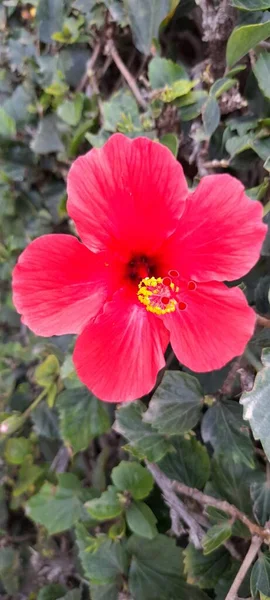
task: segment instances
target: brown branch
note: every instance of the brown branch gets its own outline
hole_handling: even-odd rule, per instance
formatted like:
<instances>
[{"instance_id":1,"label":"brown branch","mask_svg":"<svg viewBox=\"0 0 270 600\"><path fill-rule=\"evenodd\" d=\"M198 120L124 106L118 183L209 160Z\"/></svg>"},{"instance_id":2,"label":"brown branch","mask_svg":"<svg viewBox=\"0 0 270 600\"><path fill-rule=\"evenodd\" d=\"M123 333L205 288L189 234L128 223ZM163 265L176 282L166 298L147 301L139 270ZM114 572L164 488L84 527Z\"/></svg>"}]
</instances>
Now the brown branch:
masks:
<instances>
[{"instance_id":1,"label":"brown branch","mask_svg":"<svg viewBox=\"0 0 270 600\"><path fill-rule=\"evenodd\" d=\"M238 591L245 577L247 572L254 560L257 555L260 548L263 542L261 538L254 536L251 542L249 549L241 566L225 599L226 600L236 600Z\"/></svg>"},{"instance_id":2,"label":"brown branch","mask_svg":"<svg viewBox=\"0 0 270 600\"><path fill-rule=\"evenodd\" d=\"M118 52L112 39L109 39L105 47L105 54L111 57L121 73L130 88L138 103L142 108L146 110L149 106L142 96L140 91L134 78L125 65L120 56Z\"/></svg>"},{"instance_id":3,"label":"brown branch","mask_svg":"<svg viewBox=\"0 0 270 600\"><path fill-rule=\"evenodd\" d=\"M257 315L257 317L256 321L257 325L267 328L270 328L270 319L267 318L260 315Z\"/></svg>"},{"instance_id":4,"label":"brown branch","mask_svg":"<svg viewBox=\"0 0 270 600\"><path fill-rule=\"evenodd\" d=\"M98 42L95 47L90 58L87 62L86 64L86 68L85 72L76 89L77 93L83 91L86 86L88 81L91 76L93 68L99 55L101 48L101 44L102 43Z\"/></svg>"},{"instance_id":5,"label":"brown branch","mask_svg":"<svg viewBox=\"0 0 270 600\"><path fill-rule=\"evenodd\" d=\"M178 537L182 531L179 528L179 524L176 519L176 516L188 526L189 530L190 540L197 549L201 548L201 540L205 533L203 529L192 515L188 511L183 502L181 501L173 490L173 483L160 469L157 465L146 461L147 468L151 473L155 481L161 490L166 503L169 507L171 512L172 526L172 530Z\"/></svg>"},{"instance_id":6,"label":"brown branch","mask_svg":"<svg viewBox=\"0 0 270 600\"><path fill-rule=\"evenodd\" d=\"M242 512L235 506L226 501L217 499L198 490L190 487L178 481L172 481L172 489L177 493L191 498L204 506L211 506L226 513L239 520L247 527L253 536L259 536L263 540L270 543L270 529L267 527L263 528L249 519L249 517Z\"/></svg>"}]
</instances>

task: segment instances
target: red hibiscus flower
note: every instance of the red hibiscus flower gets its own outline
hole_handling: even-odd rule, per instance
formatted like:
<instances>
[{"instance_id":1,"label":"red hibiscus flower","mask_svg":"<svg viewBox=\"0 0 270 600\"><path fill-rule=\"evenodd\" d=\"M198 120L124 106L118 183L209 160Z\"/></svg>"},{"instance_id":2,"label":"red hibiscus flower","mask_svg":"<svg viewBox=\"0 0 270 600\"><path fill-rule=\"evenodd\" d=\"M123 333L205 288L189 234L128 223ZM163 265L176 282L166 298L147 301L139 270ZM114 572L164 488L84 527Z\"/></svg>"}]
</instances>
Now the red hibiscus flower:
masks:
<instances>
[{"instance_id":1,"label":"red hibiscus flower","mask_svg":"<svg viewBox=\"0 0 270 600\"><path fill-rule=\"evenodd\" d=\"M221 281L236 280L245 274L257 261L266 229L262 221L262 206L245 195L243 185L230 175L211 175L203 178L194 192L189 193L181 165L174 158L168 149L145 138L131 140L120 134L114 134L102 149L94 149L74 162L68 175L68 213L75 222L82 243L70 235L45 235L32 242L21 255L13 272L13 300L23 322L38 335L46 336L79 333L74 352L74 362L79 378L100 398L109 402L131 401L153 389L158 371L165 366L164 353L169 341L179 361L194 371L203 372L219 368L243 351L254 330L255 316L239 287L229 288Z\"/></svg>"}]
</instances>

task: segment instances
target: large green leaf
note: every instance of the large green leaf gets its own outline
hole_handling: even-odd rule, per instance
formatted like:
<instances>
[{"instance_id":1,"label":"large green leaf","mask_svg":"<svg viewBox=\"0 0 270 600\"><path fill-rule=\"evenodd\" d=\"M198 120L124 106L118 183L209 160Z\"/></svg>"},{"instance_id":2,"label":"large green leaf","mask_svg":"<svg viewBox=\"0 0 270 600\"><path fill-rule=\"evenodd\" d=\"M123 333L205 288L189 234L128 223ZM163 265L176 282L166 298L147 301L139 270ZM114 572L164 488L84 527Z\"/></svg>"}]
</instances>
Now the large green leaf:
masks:
<instances>
[{"instance_id":1,"label":"large green leaf","mask_svg":"<svg viewBox=\"0 0 270 600\"><path fill-rule=\"evenodd\" d=\"M135 500L140 500L148 496L152 489L154 484L153 478L150 472L140 464L135 462L121 461L121 463L112 470L111 478L115 486L121 491L128 491Z\"/></svg>"},{"instance_id":2,"label":"large green leaf","mask_svg":"<svg viewBox=\"0 0 270 600\"><path fill-rule=\"evenodd\" d=\"M184 578L182 550L176 546L175 541L163 535L157 535L153 540L149 541L133 535L128 542L128 551L131 556L131 562L128 581L131 594L134 600L170 600L178 598L182 600L207 600L205 595L191 586L187 585Z\"/></svg>"},{"instance_id":3,"label":"large green leaf","mask_svg":"<svg viewBox=\"0 0 270 600\"><path fill-rule=\"evenodd\" d=\"M141 52L146 55L150 54L153 39L158 37L159 28L162 21L169 15L173 13L180 0L125 0L125 7L126 7L135 44L138 49Z\"/></svg>"},{"instance_id":4,"label":"large green leaf","mask_svg":"<svg viewBox=\"0 0 270 600\"><path fill-rule=\"evenodd\" d=\"M184 558L185 570L189 581L190 580L200 588L205 589L214 587L227 569L230 563L230 556L228 552L225 548L221 548L205 556L202 551L198 550L190 543L184 551L185 560Z\"/></svg>"},{"instance_id":5,"label":"large green leaf","mask_svg":"<svg viewBox=\"0 0 270 600\"><path fill-rule=\"evenodd\" d=\"M63 391L58 397L56 405L59 412L60 420L60 432L63 439L66 444L72 447L74 454L87 448L92 439L108 431L110 424L108 413L105 404L100 401L85 388L76 388Z\"/></svg>"},{"instance_id":6,"label":"large green leaf","mask_svg":"<svg viewBox=\"0 0 270 600\"><path fill-rule=\"evenodd\" d=\"M59 474L59 484L56 489L54 485L46 483L41 487L40 491L29 500L26 506L26 512L34 521L41 524L46 527L50 535L66 530L73 526L80 518L86 518L87 514L83 506L82 499L82 488L78 478L73 474L69 473Z\"/></svg>"},{"instance_id":7,"label":"large green leaf","mask_svg":"<svg viewBox=\"0 0 270 600\"><path fill-rule=\"evenodd\" d=\"M5 589L8 594L15 598L19 590L19 580L18 575L19 563L19 559L18 554L15 549L10 546L0 548L0 581L4 586Z\"/></svg>"},{"instance_id":8,"label":"large green leaf","mask_svg":"<svg viewBox=\"0 0 270 600\"><path fill-rule=\"evenodd\" d=\"M266 98L270 99L270 56L269 52L264 51L260 53L260 54L253 68L253 71L258 81L259 86L262 92Z\"/></svg>"},{"instance_id":9,"label":"large green leaf","mask_svg":"<svg viewBox=\"0 0 270 600\"><path fill-rule=\"evenodd\" d=\"M84 571L86 577L96 583L104 583L117 580L118 576L127 574L128 558L126 552L125 545L121 540L113 541L103 534L96 538L88 534L86 529L82 524L78 524L76 528L76 539L79 551L80 558Z\"/></svg>"},{"instance_id":10,"label":"large green leaf","mask_svg":"<svg viewBox=\"0 0 270 600\"><path fill-rule=\"evenodd\" d=\"M116 411L116 419L113 428L130 442L130 448L142 458L146 458L151 462L155 462L161 459L167 452L171 450L171 445L165 438L158 433L147 423L142 420L144 414L146 409L142 402L138 401L123 406Z\"/></svg>"},{"instance_id":11,"label":"large green leaf","mask_svg":"<svg viewBox=\"0 0 270 600\"><path fill-rule=\"evenodd\" d=\"M255 11L266 10L270 8L270 0L231 0L231 5L241 10L248 11Z\"/></svg>"},{"instance_id":12,"label":"large green leaf","mask_svg":"<svg viewBox=\"0 0 270 600\"><path fill-rule=\"evenodd\" d=\"M170 371L165 374L161 384L155 392L150 402L148 409L143 416L143 421L150 424L161 433L168 435L180 435L190 430L197 424L201 410L203 398L201 388L197 380L193 377L187 374L174 371Z\"/></svg>"},{"instance_id":13,"label":"large green leaf","mask_svg":"<svg viewBox=\"0 0 270 600\"><path fill-rule=\"evenodd\" d=\"M270 36L270 21L267 22L249 25L245 25L234 29L229 38L227 45L226 58L228 67L231 67L260 42L264 40Z\"/></svg>"},{"instance_id":14,"label":"large green leaf","mask_svg":"<svg viewBox=\"0 0 270 600\"><path fill-rule=\"evenodd\" d=\"M253 449L248 429L245 425L242 415L242 409L237 402L229 400L224 401L217 401L212 407L208 409L203 418L201 430L202 436L205 443L211 443L215 450L216 454L223 454L227 457L231 457L235 462L242 462L253 468L254 464Z\"/></svg>"},{"instance_id":15,"label":"large green leaf","mask_svg":"<svg viewBox=\"0 0 270 600\"><path fill-rule=\"evenodd\" d=\"M41 41L47 43L51 43L52 41L51 37L53 33L58 31L62 29L63 22L64 18L64 0L41 0L38 4L37 15L36 15L39 26L39 37Z\"/></svg>"},{"instance_id":16,"label":"large green leaf","mask_svg":"<svg viewBox=\"0 0 270 600\"><path fill-rule=\"evenodd\" d=\"M175 451L167 454L159 463L159 466L164 473L171 479L180 481L191 487L202 489L205 485L210 475L210 461L209 456L205 447L193 437L187 439L178 437L176 440L172 440L173 447Z\"/></svg>"},{"instance_id":17,"label":"large green leaf","mask_svg":"<svg viewBox=\"0 0 270 600\"><path fill-rule=\"evenodd\" d=\"M251 485L250 489L251 497L253 505L253 512L258 522L263 526L270 518L270 488L269 481L264 478L262 473L262 481L254 482Z\"/></svg>"},{"instance_id":18,"label":"large green leaf","mask_svg":"<svg viewBox=\"0 0 270 600\"><path fill-rule=\"evenodd\" d=\"M261 553L255 564L252 569L250 583L252 595L254 597L256 597L258 592L260 592L267 596L270 596L270 552Z\"/></svg>"},{"instance_id":19,"label":"large green leaf","mask_svg":"<svg viewBox=\"0 0 270 600\"><path fill-rule=\"evenodd\" d=\"M269 434L270 412L270 404L269 400L270 390L270 350L266 349L262 355L262 359L263 367L261 371L257 373L253 388L250 392L245 392L241 397L240 401L244 408L244 419L249 421L253 434L256 440L260 440L269 459L270 459L270 438Z\"/></svg>"},{"instance_id":20,"label":"large green leaf","mask_svg":"<svg viewBox=\"0 0 270 600\"><path fill-rule=\"evenodd\" d=\"M179 80L188 78L186 71L184 67L176 63L171 60L163 58L156 56L150 62L148 68L148 75L150 84L153 89L158 89L162 88L166 86L172 86L173 83Z\"/></svg>"}]
</instances>

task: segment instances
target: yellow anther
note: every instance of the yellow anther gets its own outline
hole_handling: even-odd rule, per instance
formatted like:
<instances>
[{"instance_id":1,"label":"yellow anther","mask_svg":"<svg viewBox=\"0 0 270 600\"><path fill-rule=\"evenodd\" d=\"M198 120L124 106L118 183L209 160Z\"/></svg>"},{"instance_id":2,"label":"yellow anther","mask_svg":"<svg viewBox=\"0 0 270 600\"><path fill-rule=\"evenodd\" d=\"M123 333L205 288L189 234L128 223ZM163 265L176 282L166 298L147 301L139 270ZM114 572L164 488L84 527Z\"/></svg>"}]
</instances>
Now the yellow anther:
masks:
<instances>
[{"instance_id":1,"label":"yellow anther","mask_svg":"<svg viewBox=\"0 0 270 600\"><path fill-rule=\"evenodd\" d=\"M140 302L145 306L146 310L155 314L160 315L166 314L175 311L177 303L176 299L172 297L172 292L178 292L179 288L172 281L169 285L165 285L161 277L156 278L154 277L146 277L139 283L137 295Z\"/></svg>"}]
</instances>

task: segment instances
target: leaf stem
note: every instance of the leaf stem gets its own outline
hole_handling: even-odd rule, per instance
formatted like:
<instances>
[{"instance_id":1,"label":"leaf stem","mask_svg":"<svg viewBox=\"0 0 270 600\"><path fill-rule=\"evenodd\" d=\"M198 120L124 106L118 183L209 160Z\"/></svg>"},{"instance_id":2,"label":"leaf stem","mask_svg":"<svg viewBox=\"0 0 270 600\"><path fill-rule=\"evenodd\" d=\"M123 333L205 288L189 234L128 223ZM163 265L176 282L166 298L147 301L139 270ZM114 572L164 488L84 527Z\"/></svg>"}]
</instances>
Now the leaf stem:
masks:
<instances>
[{"instance_id":1,"label":"leaf stem","mask_svg":"<svg viewBox=\"0 0 270 600\"><path fill-rule=\"evenodd\" d=\"M140 91L134 78L130 72L125 65L120 56L112 39L107 42L105 49L105 53L112 58L131 90L137 101L140 106L145 110L149 107L147 103L142 96Z\"/></svg>"},{"instance_id":2,"label":"leaf stem","mask_svg":"<svg viewBox=\"0 0 270 600\"><path fill-rule=\"evenodd\" d=\"M33 401L33 402L24 412L21 416L23 419L27 419L31 413L38 405L41 401L47 394L47 388L44 388L37 398Z\"/></svg>"}]
</instances>

